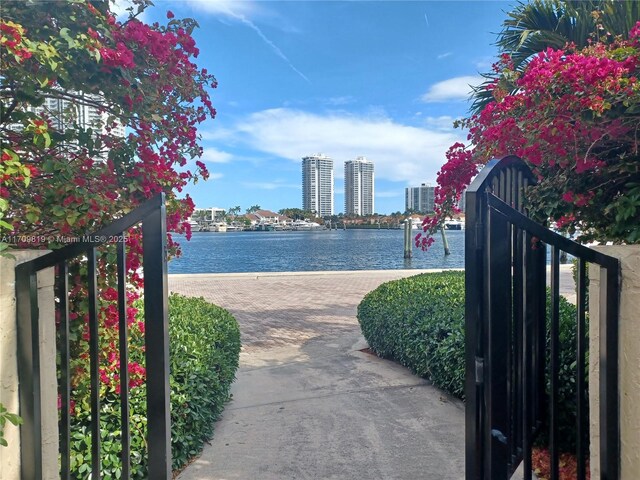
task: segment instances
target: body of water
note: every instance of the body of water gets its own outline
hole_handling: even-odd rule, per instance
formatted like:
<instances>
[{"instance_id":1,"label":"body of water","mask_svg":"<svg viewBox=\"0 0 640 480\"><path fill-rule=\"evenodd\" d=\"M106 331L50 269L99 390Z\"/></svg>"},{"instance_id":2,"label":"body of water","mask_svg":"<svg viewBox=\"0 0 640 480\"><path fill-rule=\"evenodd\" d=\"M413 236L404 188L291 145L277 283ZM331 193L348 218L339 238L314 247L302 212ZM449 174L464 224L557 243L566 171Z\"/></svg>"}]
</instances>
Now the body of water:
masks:
<instances>
[{"instance_id":1,"label":"body of water","mask_svg":"<svg viewBox=\"0 0 640 480\"><path fill-rule=\"evenodd\" d=\"M464 231L446 231L451 254L445 257L440 234L436 235L436 243L426 252L414 247L412 259L403 259L403 230L353 229L349 230L327 230L304 232L196 232L189 241L176 235L176 239L181 244L183 255L169 263L169 273L218 273L365 270L453 268L462 268L464 264Z\"/></svg>"}]
</instances>

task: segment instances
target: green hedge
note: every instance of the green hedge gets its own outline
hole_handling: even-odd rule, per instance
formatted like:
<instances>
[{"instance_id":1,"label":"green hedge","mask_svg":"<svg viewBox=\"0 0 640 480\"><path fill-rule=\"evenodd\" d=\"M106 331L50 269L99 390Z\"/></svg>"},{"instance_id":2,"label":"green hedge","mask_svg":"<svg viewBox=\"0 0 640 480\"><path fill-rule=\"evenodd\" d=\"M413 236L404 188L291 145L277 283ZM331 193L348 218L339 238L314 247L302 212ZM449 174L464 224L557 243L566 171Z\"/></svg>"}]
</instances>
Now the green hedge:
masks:
<instances>
[{"instance_id":1,"label":"green hedge","mask_svg":"<svg viewBox=\"0 0 640 480\"><path fill-rule=\"evenodd\" d=\"M172 439L173 470L179 469L202 450L203 444L212 436L214 424L229 399L229 390L238 366L240 346L240 335L237 320L228 312L199 298L189 298L173 294L169 298L170 369ZM102 477L107 478L121 478L121 464L119 458L121 446L119 397L111 392L101 391L101 423ZM130 390L131 457L132 478L147 479L146 420L146 391L144 385ZM77 414L72 418L71 465L73 478L87 478L90 472L91 458L91 424L89 404L76 407Z\"/></svg>"},{"instance_id":2,"label":"green hedge","mask_svg":"<svg viewBox=\"0 0 640 480\"><path fill-rule=\"evenodd\" d=\"M424 274L385 283L366 295L358 307L358 318L363 334L373 351L381 357L395 360L405 366L418 375L430 379L434 385L459 398L464 399L465 364L464 325L464 272L458 271ZM575 324L576 308L561 297L560 302L560 409L559 413L561 448L571 452L575 447L576 390L575 373L576 337ZM547 301L548 310L551 302Z\"/></svg>"},{"instance_id":3,"label":"green hedge","mask_svg":"<svg viewBox=\"0 0 640 480\"><path fill-rule=\"evenodd\" d=\"M464 272L451 271L439 273L424 274L385 283L365 296L358 308L358 318L362 331L372 350L381 357L394 359L418 375L430 379L433 384L462 399L464 392Z\"/></svg>"}]
</instances>

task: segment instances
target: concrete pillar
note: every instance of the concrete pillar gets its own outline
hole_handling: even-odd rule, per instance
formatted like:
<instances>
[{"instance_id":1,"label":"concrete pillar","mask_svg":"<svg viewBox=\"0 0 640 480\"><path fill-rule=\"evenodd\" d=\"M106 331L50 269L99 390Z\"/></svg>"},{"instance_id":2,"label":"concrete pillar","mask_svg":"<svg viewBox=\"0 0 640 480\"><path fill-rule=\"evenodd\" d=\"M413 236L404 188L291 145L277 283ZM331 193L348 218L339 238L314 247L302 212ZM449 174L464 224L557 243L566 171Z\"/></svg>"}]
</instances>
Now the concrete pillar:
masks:
<instances>
[{"instance_id":1,"label":"concrete pillar","mask_svg":"<svg viewBox=\"0 0 640 480\"><path fill-rule=\"evenodd\" d=\"M619 387L620 393L621 479L640 479L640 244L631 246L603 246L595 248L607 255L618 258L621 263L622 276L620 302L619 339ZM598 265L590 265L589 272L590 285L589 294L589 303L590 319L589 323L590 349L589 357L590 361L589 372L591 475L592 480L600 479L599 457L599 393L598 386L599 372L598 351L599 337L598 324L600 273Z\"/></svg>"},{"instance_id":2,"label":"concrete pillar","mask_svg":"<svg viewBox=\"0 0 640 480\"><path fill-rule=\"evenodd\" d=\"M59 479L58 464L58 422L57 399L55 311L54 296L54 268L48 268L38 273L38 306L40 313L39 335L41 340L40 351L41 376L42 430L43 471L45 479ZM26 250L10 252L16 258L0 257L0 361L1 379L0 400L10 412L19 413L19 382L17 366L17 343L15 281L15 266L48 253L48 251L33 251ZM20 476L20 441L18 429L8 424L4 432L10 447L0 447L0 480L18 480Z\"/></svg>"}]
</instances>

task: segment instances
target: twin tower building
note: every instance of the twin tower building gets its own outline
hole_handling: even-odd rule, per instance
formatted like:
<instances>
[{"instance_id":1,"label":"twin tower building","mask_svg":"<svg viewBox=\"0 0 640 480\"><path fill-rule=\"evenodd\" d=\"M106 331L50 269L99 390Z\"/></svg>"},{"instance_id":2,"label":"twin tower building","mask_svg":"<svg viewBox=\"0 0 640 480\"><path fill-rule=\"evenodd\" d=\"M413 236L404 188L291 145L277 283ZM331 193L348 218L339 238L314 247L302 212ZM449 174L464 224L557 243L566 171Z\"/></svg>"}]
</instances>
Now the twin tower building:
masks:
<instances>
[{"instance_id":1,"label":"twin tower building","mask_svg":"<svg viewBox=\"0 0 640 480\"><path fill-rule=\"evenodd\" d=\"M333 160L329 157L322 154L316 154L302 158L302 210L314 212L321 217L334 215L334 175ZM345 202L344 211L345 215L370 215L374 213L374 164L364 157L358 157L354 160L346 161L344 165L344 192Z\"/></svg>"}]
</instances>

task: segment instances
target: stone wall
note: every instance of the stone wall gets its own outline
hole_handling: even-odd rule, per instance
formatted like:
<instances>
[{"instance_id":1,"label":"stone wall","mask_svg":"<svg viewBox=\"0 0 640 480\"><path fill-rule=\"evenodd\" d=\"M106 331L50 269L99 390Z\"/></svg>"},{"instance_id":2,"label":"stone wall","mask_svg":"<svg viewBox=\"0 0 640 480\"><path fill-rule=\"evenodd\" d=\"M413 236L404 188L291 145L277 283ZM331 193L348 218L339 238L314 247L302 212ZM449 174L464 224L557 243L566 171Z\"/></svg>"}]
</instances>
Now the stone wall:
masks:
<instances>
[{"instance_id":1,"label":"stone wall","mask_svg":"<svg viewBox=\"0 0 640 480\"><path fill-rule=\"evenodd\" d=\"M604 246L595 248L603 253L620 259L622 274L620 302L619 359L620 418L621 438L621 479L640 479L640 246ZM590 360L589 383L591 438L591 458L592 480L600 479L599 460L599 395L598 384L599 372L598 351L599 333L598 328L599 322L596 314L599 310L599 300L600 270L597 265L590 265L589 273L590 283L590 325L589 329L590 343Z\"/></svg>"},{"instance_id":2,"label":"stone wall","mask_svg":"<svg viewBox=\"0 0 640 480\"><path fill-rule=\"evenodd\" d=\"M58 428L55 331L54 278L53 268L40 271L37 278L38 298L38 307L40 314L39 330L40 342L42 423L43 479L58 479ZM11 251L14 258L0 257L0 365L1 377L0 400L11 413L19 413L19 382L18 373L15 280L15 265L22 263L47 253L47 251ZM9 447L0 447L0 480L20 480L20 430L12 425L7 425L5 429L5 437L8 441Z\"/></svg>"}]
</instances>

